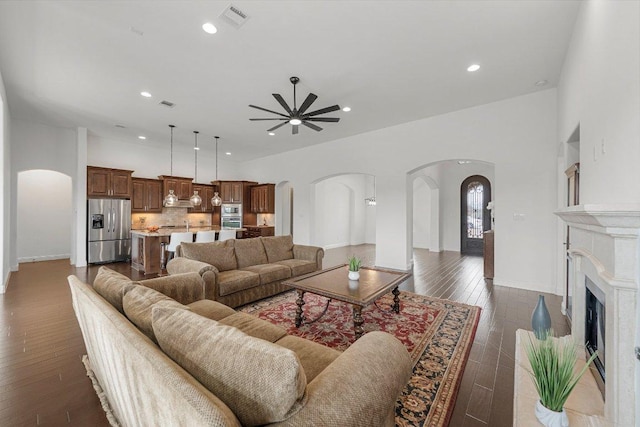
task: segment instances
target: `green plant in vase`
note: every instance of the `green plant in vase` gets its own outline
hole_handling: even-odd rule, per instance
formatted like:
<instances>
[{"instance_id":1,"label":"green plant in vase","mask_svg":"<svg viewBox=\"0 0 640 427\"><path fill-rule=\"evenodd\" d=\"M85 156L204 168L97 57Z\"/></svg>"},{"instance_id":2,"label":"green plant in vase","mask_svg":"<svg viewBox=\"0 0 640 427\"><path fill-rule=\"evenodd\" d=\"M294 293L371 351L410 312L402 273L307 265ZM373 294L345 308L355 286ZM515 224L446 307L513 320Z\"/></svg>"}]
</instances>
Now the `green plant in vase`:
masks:
<instances>
[{"instance_id":1,"label":"green plant in vase","mask_svg":"<svg viewBox=\"0 0 640 427\"><path fill-rule=\"evenodd\" d=\"M569 425L564 406L570 394L590 364L597 357L597 352L592 355L579 372L574 373L574 369L577 358L577 346L573 340L566 338L553 338L553 331L549 329L541 333L540 339L533 339L529 336L529 343L525 342L525 350L531 366L530 374L540 398L536 405L535 413L539 421L547 427L565 427Z\"/></svg>"},{"instance_id":2,"label":"green plant in vase","mask_svg":"<svg viewBox=\"0 0 640 427\"><path fill-rule=\"evenodd\" d=\"M348 261L349 275L348 274L349 280L359 280L359 270L361 266L361 260L354 255L354 256L350 257Z\"/></svg>"}]
</instances>

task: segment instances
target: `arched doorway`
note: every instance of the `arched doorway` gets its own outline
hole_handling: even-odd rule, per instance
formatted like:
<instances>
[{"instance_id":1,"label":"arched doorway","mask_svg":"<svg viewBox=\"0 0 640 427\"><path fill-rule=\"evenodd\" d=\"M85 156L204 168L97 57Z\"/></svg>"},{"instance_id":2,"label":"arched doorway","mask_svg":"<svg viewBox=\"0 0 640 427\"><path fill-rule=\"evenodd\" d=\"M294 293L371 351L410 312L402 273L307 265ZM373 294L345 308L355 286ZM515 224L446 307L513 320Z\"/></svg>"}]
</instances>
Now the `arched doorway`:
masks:
<instances>
[{"instance_id":1,"label":"arched doorway","mask_svg":"<svg viewBox=\"0 0 640 427\"><path fill-rule=\"evenodd\" d=\"M461 253L471 255L483 255L483 236L485 230L489 230L491 226L490 219L490 214L487 208L488 201L491 201L491 186L489 181L486 177L479 175L473 175L464 180L460 188L460 200L461 214L460 218L461 232Z\"/></svg>"}]
</instances>

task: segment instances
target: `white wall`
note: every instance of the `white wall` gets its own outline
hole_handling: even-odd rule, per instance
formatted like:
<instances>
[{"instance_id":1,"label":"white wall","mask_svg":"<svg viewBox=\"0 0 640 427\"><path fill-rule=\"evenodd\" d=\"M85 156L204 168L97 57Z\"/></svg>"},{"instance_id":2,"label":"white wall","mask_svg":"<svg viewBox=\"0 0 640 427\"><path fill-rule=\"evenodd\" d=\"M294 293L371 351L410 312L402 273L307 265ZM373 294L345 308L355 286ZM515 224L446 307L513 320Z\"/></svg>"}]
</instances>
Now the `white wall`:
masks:
<instances>
[{"instance_id":1,"label":"white wall","mask_svg":"<svg viewBox=\"0 0 640 427\"><path fill-rule=\"evenodd\" d=\"M76 140L76 131L72 129L54 127L31 121L17 119L13 119L11 123L11 232L10 240L11 250L11 265L14 270L18 269L17 240L18 231L17 222L18 213L17 208L17 185L19 172L30 170L49 170L59 172L75 179L77 172L76 163L77 159ZM67 206L63 207L55 206L47 206L46 213L54 216L73 215ZM70 253L70 240L68 240L69 248L65 253Z\"/></svg>"},{"instance_id":2,"label":"white wall","mask_svg":"<svg viewBox=\"0 0 640 427\"><path fill-rule=\"evenodd\" d=\"M580 125L580 204L628 204L640 202L640 169L637 164L640 159L640 3L636 1L587 1L581 5L558 87L558 119L559 141L566 142L575 128ZM640 292L636 292L636 318L627 320L640 325ZM636 360L635 385L636 397L640 392L640 368ZM566 146L564 155L568 159L575 154ZM635 413L640 415L640 399L636 399ZM635 346L640 346L640 329L637 330ZM557 236L557 246L561 245L561 236ZM640 426L640 417L636 417L636 426Z\"/></svg>"},{"instance_id":3,"label":"white wall","mask_svg":"<svg viewBox=\"0 0 640 427\"><path fill-rule=\"evenodd\" d=\"M0 163L2 166L2 171L0 174L0 187L1 191L0 202L0 240L2 244L0 247L0 294L5 292L11 269L10 254L11 244L9 236L10 236L10 205L11 201L10 172L10 121L9 108L6 98L6 94L2 75L0 72Z\"/></svg>"},{"instance_id":4,"label":"white wall","mask_svg":"<svg viewBox=\"0 0 640 427\"><path fill-rule=\"evenodd\" d=\"M532 94L417 121L260 159L245 163L242 167L264 182L290 181L295 190L294 229L297 243L316 243L310 234L313 212L313 182L324 177L346 173L362 173L376 176L377 188L376 224L377 265L393 268L407 268L412 255L407 245L413 222L408 223L410 202L406 194L412 190L413 182L407 183L407 174L436 161L464 158L478 159L495 165L496 233L496 272L494 283L553 292L555 288L553 254L540 248L553 247L555 238L556 172L556 91L551 89ZM525 221L513 221L513 213L525 213Z\"/></svg>"},{"instance_id":5,"label":"white wall","mask_svg":"<svg viewBox=\"0 0 640 427\"><path fill-rule=\"evenodd\" d=\"M72 183L69 176L57 172L42 170L30 170L18 173L17 198L17 250L18 262L28 262L69 258L72 241Z\"/></svg>"},{"instance_id":6,"label":"white wall","mask_svg":"<svg viewBox=\"0 0 640 427\"><path fill-rule=\"evenodd\" d=\"M430 249L431 237L431 208L432 204L431 193L431 189L423 179L415 179L413 182L413 248L419 248Z\"/></svg>"}]
</instances>

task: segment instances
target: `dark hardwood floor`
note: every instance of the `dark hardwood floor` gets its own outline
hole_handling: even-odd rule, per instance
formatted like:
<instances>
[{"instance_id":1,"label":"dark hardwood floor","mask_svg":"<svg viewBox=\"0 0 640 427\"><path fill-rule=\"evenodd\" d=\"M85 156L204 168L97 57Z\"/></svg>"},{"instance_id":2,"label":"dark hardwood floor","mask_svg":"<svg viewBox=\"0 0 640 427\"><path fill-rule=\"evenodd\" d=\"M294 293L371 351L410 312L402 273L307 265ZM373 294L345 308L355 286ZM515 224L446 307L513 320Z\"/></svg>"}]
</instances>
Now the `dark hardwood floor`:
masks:
<instances>
[{"instance_id":1,"label":"dark hardwood floor","mask_svg":"<svg viewBox=\"0 0 640 427\"><path fill-rule=\"evenodd\" d=\"M0 385L0 426L68 425L85 426L109 426L80 359L85 351L80 330L74 316L66 277L72 273L91 284L98 267L75 268L66 260L20 264L20 271L12 273L6 294L0 295ZM414 277L402 286L405 290L480 306L483 310L473 346L460 388L454 413L450 423L451 427L480 426L512 426L513 379L515 332L518 328L530 329L530 317L539 293L496 286L482 278L482 258L461 256L458 252L431 253L418 248L414 253ZM375 265L375 245L360 245L327 250L324 263L325 267L344 263L351 254L359 255L365 265ZM560 310L561 297L545 294L554 328L558 334L568 333L568 328ZM126 263L108 265L134 279L144 278Z\"/></svg>"}]
</instances>

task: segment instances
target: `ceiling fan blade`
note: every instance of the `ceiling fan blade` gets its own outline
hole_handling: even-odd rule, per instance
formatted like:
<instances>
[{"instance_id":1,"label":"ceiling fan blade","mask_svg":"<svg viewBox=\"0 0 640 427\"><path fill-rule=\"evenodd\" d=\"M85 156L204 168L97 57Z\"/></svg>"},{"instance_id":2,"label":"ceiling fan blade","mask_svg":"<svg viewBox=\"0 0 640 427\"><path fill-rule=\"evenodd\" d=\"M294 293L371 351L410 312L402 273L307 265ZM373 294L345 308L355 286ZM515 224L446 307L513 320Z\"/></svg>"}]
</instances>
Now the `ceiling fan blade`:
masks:
<instances>
[{"instance_id":1,"label":"ceiling fan blade","mask_svg":"<svg viewBox=\"0 0 640 427\"><path fill-rule=\"evenodd\" d=\"M318 115L326 113L335 111L340 109L339 105L334 105L329 107L328 107L308 113L304 115L306 119L306 117Z\"/></svg>"},{"instance_id":2,"label":"ceiling fan blade","mask_svg":"<svg viewBox=\"0 0 640 427\"><path fill-rule=\"evenodd\" d=\"M308 121L325 122L339 122L340 118L316 118L310 117L312 118L305 118L304 120Z\"/></svg>"},{"instance_id":3,"label":"ceiling fan blade","mask_svg":"<svg viewBox=\"0 0 640 427\"><path fill-rule=\"evenodd\" d=\"M298 134L298 127L300 126L296 125L292 125L292 134Z\"/></svg>"},{"instance_id":4,"label":"ceiling fan blade","mask_svg":"<svg viewBox=\"0 0 640 427\"><path fill-rule=\"evenodd\" d=\"M287 121L290 119L288 118L251 118L248 120L253 121L261 121L278 120Z\"/></svg>"},{"instance_id":5,"label":"ceiling fan blade","mask_svg":"<svg viewBox=\"0 0 640 427\"><path fill-rule=\"evenodd\" d=\"M317 95L313 94L314 93L309 93L309 94L303 103L300 107L298 111L298 114L302 115L311 105L317 98Z\"/></svg>"},{"instance_id":6,"label":"ceiling fan blade","mask_svg":"<svg viewBox=\"0 0 640 427\"><path fill-rule=\"evenodd\" d=\"M322 129L322 128L306 121L303 121L302 124L316 131L321 131Z\"/></svg>"},{"instance_id":7,"label":"ceiling fan blade","mask_svg":"<svg viewBox=\"0 0 640 427\"><path fill-rule=\"evenodd\" d=\"M273 96L280 104L290 115L293 114L292 111L288 105L285 101L280 94L272 94Z\"/></svg>"},{"instance_id":8,"label":"ceiling fan blade","mask_svg":"<svg viewBox=\"0 0 640 427\"><path fill-rule=\"evenodd\" d=\"M267 132L271 132L283 126L289 122L287 121L283 121L283 122L267 130Z\"/></svg>"},{"instance_id":9,"label":"ceiling fan blade","mask_svg":"<svg viewBox=\"0 0 640 427\"><path fill-rule=\"evenodd\" d=\"M283 117L287 117L287 118L289 117L281 113L270 110L257 106L253 105L249 105L249 107L255 108L260 110L268 112L279 115Z\"/></svg>"}]
</instances>

